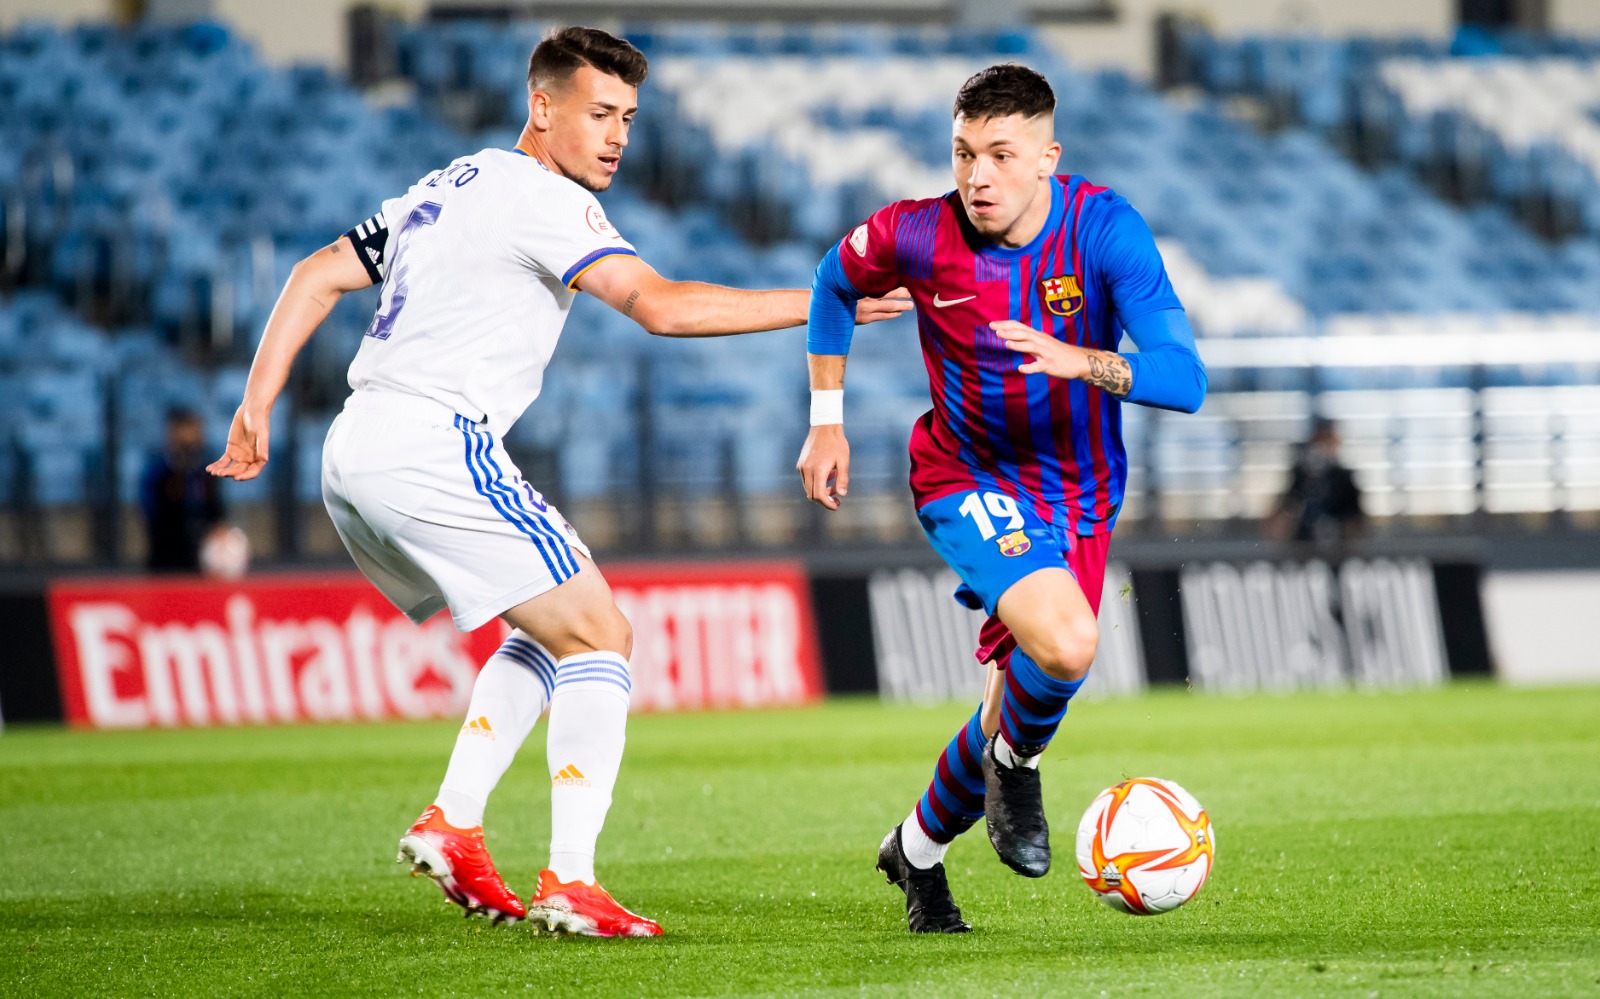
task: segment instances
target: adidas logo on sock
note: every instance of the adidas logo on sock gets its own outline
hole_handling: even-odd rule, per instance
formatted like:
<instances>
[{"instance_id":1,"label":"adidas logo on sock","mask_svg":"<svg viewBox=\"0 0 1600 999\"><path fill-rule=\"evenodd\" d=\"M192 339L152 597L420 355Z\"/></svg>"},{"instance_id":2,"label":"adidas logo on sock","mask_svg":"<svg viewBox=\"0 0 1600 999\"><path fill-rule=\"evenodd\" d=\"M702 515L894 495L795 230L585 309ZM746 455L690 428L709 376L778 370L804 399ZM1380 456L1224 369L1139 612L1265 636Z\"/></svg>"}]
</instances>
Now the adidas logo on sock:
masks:
<instances>
[{"instance_id":1,"label":"adidas logo on sock","mask_svg":"<svg viewBox=\"0 0 1600 999\"><path fill-rule=\"evenodd\" d=\"M486 716L481 716L477 719L469 719L467 723L462 726L461 733L480 735L493 741L497 738Z\"/></svg>"},{"instance_id":2,"label":"adidas logo on sock","mask_svg":"<svg viewBox=\"0 0 1600 999\"><path fill-rule=\"evenodd\" d=\"M567 765L552 778L552 786L591 786L591 781L584 776L582 772L572 765Z\"/></svg>"}]
</instances>

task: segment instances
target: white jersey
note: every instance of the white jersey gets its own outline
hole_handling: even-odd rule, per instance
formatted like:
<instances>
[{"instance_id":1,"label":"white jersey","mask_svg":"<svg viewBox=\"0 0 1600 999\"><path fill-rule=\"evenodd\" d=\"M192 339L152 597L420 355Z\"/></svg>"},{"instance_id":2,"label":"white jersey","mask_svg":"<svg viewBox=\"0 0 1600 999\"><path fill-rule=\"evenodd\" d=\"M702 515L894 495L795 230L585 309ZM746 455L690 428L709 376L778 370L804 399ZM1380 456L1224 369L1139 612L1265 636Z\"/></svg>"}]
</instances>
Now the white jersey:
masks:
<instances>
[{"instance_id":1,"label":"white jersey","mask_svg":"<svg viewBox=\"0 0 1600 999\"><path fill-rule=\"evenodd\" d=\"M594 195L520 152L485 148L423 178L401 196L384 202L380 213L346 233L374 280L384 280L379 306L348 374L351 388L424 396L503 435L540 393L544 371L555 350L581 274L608 255L636 253L607 220Z\"/></svg>"}]
</instances>

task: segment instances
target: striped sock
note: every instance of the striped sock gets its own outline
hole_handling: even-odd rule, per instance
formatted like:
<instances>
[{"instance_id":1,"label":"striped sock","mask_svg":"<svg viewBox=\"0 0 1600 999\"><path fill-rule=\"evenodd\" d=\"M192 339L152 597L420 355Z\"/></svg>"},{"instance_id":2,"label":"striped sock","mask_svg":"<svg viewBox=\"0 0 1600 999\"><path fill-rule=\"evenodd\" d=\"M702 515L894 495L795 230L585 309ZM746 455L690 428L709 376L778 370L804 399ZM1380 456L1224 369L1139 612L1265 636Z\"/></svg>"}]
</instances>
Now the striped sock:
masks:
<instances>
[{"instance_id":1,"label":"striped sock","mask_svg":"<svg viewBox=\"0 0 1600 999\"><path fill-rule=\"evenodd\" d=\"M1050 676L1019 648L1011 656L1005 672L1005 687L1001 707L1000 736L1017 757L1036 757L1049 744L1067 711L1068 704L1084 681L1063 681Z\"/></svg>"},{"instance_id":2,"label":"striped sock","mask_svg":"<svg viewBox=\"0 0 1600 999\"><path fill-rule=\"evenodd\" d=\"M916 821L929 840L941 844L948 844L972 826L984 812L984 780L981 767L981 759L986 740L981 728L981 705L940 754L932 781L913 811ZM933 865L916 863L917 859L928 859L924 856L912 860L916 866L925 867Z\"/></svg>"},{"instance_id":3,"label":"striped sock","mask_svg":"<svg viewBox=\"0 0 1600 999\"><path fill-rule=\"evenodd\" d=\"M569 656L558 662L550 715L546 761L552 781L551 803L552 821L550 868L561 882L582 881L593 883L595 846L609 808L624 749L631 685L628 662L615 652L591 652Z\"/></svg>"},{"instance_id":4,"label":"striped sock","mask_svg":"<svg viewBox=\"0 0 1600 999\"><path fill-rule=\"evenodd\" d=\"M481 825L488 798L550 701L556 674L555 658L523 632L515 631L483 666L475 681L467 714L457 739L436 800L450 824L465 828Z\"/></svg>"}]
</instances>

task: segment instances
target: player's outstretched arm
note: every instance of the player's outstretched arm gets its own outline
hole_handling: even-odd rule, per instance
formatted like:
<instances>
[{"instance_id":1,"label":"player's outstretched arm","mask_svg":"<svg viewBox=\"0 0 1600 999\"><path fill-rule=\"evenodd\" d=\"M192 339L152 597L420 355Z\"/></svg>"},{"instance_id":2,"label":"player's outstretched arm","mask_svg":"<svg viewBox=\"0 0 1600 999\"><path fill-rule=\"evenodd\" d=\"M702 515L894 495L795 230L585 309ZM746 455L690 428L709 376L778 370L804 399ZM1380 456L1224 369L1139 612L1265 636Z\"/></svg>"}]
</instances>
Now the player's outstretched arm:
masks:
<instances>
[{"instance_id":1,"label":"player's outstretched arm","mask_svg":"<svg viewBox=\"0 0 1600 999\"><path fill-rule=\"evenodd\" d=\"M1027 356L1017 369L1025 373L1044 373L1056 378L1080 380L1102 389L1124 401L1191 414L1199 409L1207 390L1207 373L1196 349L1193 333L1181 309L1163 309L1141 315L1129 323L1126 330L1140 350L1136 355L1077 347L1010 319L989 324L1011 349Z\"/></svg>"},{"instance_id":2,"label":"player's outstretched arm","mask_svg":"<svg viewBox=\"0 0 1600 999\"><path fill-rule=\"evenodd\" d=\"M343 294L375 283L346 236L297 262L266 324L246 385L244 398L232 421L224 455L206 468L211 474L241 481L255 478L268 460L271 410L287 379L294 359Z\"/></svg>"},{"instance_id":3,"label":"player's outstretched arm","mask_svg":"<svg viewBox=\"0 0 1600 999\"><path fill-rule=\"evenodd\" d=\"M658 274L651 266L632 254L615 254L598 263L578 277L577 288L601 300L656 335L683 337L720 336L789 328L805 324L811 296L808 291L797 289L751 291L692 281L671 281ZM901 292L879 299L863 299L856 311L855 322L863 324L896 317L911 308L908 294Z\"/></svg>"}]
</instances>

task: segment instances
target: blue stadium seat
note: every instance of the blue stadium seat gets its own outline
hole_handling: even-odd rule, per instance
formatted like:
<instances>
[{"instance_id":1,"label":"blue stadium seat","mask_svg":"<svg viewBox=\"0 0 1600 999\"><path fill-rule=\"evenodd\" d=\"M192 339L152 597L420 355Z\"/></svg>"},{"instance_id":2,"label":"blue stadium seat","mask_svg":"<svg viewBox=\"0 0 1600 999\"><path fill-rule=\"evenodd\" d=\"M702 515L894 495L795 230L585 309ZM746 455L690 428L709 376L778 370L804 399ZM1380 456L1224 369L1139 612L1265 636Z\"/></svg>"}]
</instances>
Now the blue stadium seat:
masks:
<instances>
[{"instance_id":1,"label":"blue stadium seat","mask_svg":"<svg viewBox=\"0 0 1600 999\"><path fill-rule=\"evenodd\" d=\"M1267 281L1308 317L1301 333L1313 336L1342 316L1600 312L1600 185L1580 158L1550 142L1512 149L1457 109L1416 117L1393 92L1356 85L1389 59L1448 62L1446 46L1414 40L1345 42L1310 36L1187 40L1206 99L1175 102L1122 73L1076 71L1039 41L1018 35L853 25L763 27L640 23L627 30L654 63L624 176L605 200L616 225L662 273L752 287L804 286L822 249L887 199L946 188L950 79L997 58L1020 58L1046 71L1063 95L1057 121L1067 168L1127 194L1163 239L1176 240L1213 282ZM25 221L29 287L0 302L0 417L12 437L28 422L28 454L61 466L55 501L70 502L97 461L104 420L60 411L71 392L95 392L89 380L112 370L120 376L121 492L130 496L129 459L158 444L166 405L196 406L220 445L254 341L292 262L375 210L381 200L464 151L513 143L525 109L525 58L544 26L452 20L404 29L399 64L419 100L379 108L326 69L269 67L242 41L216 25L135 28L22 26L0 37L0 216ZM803 427L804 360L798 332L688 344L651 337L615 312L580 296L539 404L512 440L558 453L567 494L589 497L624 487L640 460L638 393L646 387L667 473L680 483L704 483L731 447L742 489L784 488ZM890 484L911 417L928 404L913 322L905 320L860 332L851 369L851 410L871 465ZM694 103L708 71L740 60L793 83L772 123L706 120ZM309 349L306 364L333 397L372 310L372 292L346 297ZM1459 368L1329 369L1326 385L1354 389L1459 385L1470 376ZM1218 422L1183 431L1174 460L1193 444L1189 487L1212 489L1237 448ZM1428 170L1479 157L1488 204L1465 210L1431 192ZM1590 235L1551 244L1534 236L1504 208L1543 199L1562 207ZM298 445L300 497L314 500L325 412L284 415ZM1333 140L1358 124L1392 129L1393 162L1375 171L1356 167ZM1262 133L1232 117L1219 98L1248 93L1287 113L1288 127ZM1523 59L1600 57L1597 46L1517 36L1493 41ZM1592 383L1593 370L1495 368L1495 384ZM1298 373L1216 373L1213 386L1288 386ZM448 125L448 109L471 105L473 135ZM866 165L830 173L810 149ZM61 305L112 319L108 335ZM191 353L213 333L220 339L202 364ZM270 487L266 478L235 492L260 499Z\"/></svg>"}]
</instances>

